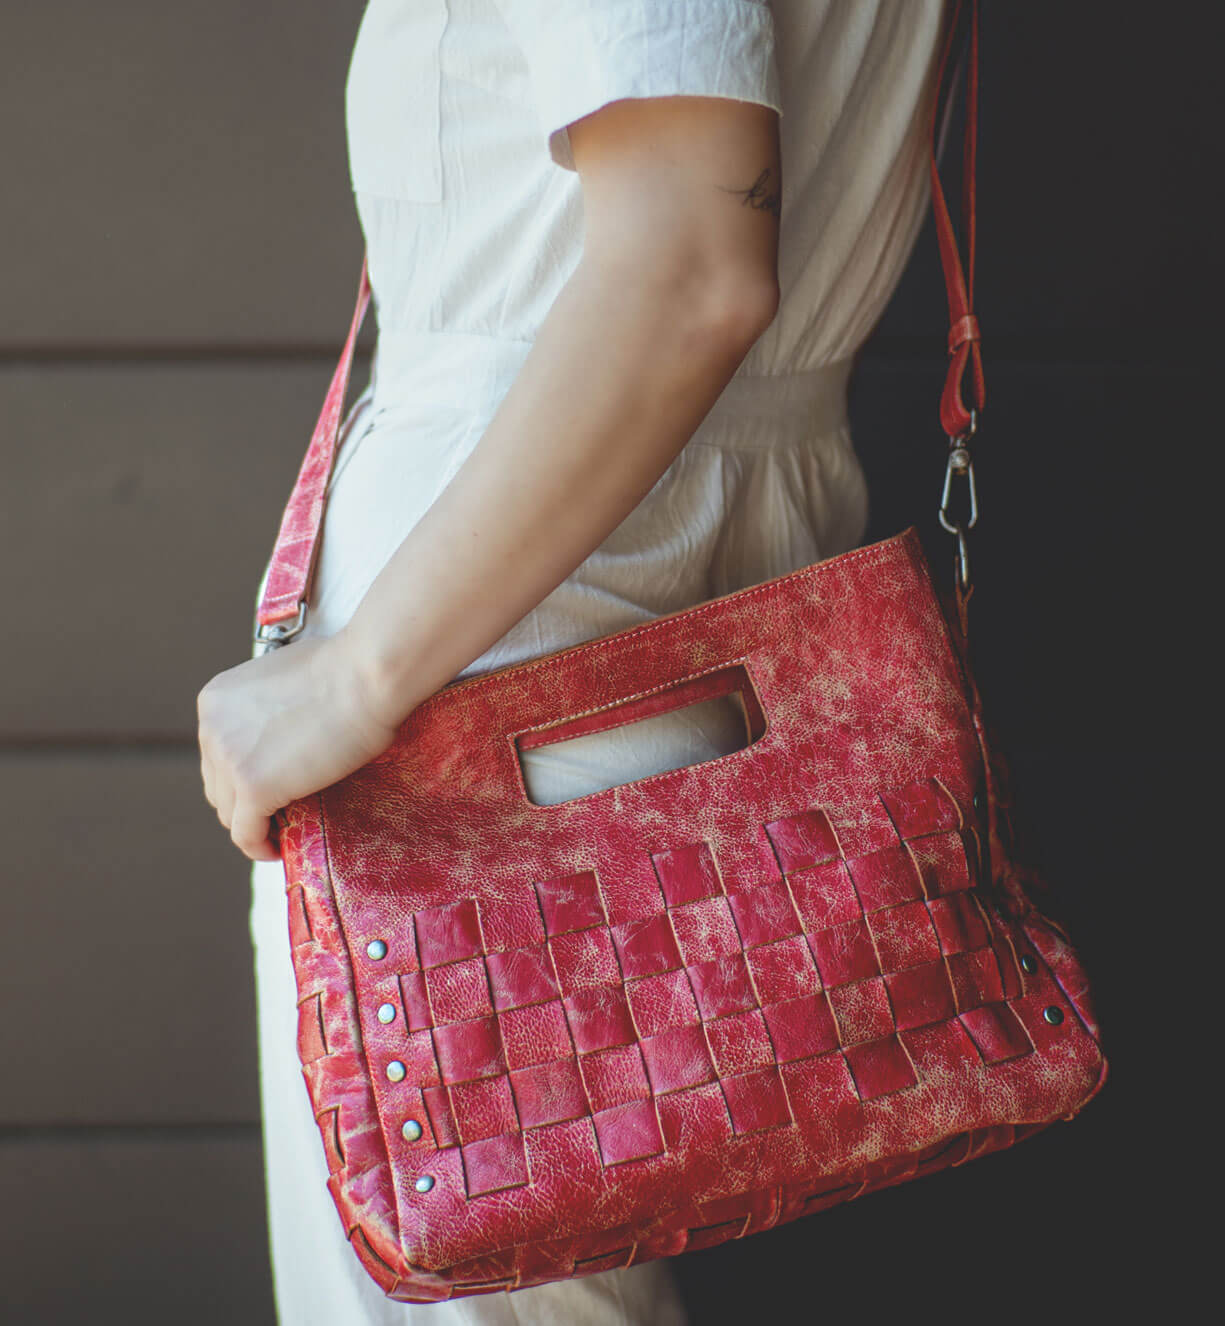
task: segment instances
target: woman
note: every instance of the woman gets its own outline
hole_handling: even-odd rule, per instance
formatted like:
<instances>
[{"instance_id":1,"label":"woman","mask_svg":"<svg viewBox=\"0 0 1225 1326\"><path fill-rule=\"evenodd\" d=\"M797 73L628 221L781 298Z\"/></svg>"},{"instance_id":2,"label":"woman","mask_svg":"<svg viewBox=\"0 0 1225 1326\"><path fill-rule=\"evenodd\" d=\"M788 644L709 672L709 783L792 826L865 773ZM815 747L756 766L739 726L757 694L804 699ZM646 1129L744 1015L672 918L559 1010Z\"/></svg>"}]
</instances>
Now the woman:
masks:
<instances>
[{"instance_id":1,"label":"woman","mask_svg":"<svg viewBox=\"0 0 1225 1326\"><path fill-rule=\"evenodd\" d=\"M352 180L367 247L380 329L373 378L345 422L305 633L292 645L220 674L199 696L205 794L251 860L269 1224L278 1316L284 1326L406 1322L677 1323L685 1319L666 1261L515 1292L418 1307L387 1301L350 1250L326 1187L326 1165L295 1053L296 992L286 930L284 881L268 819L279 806L331 784L381 753L414 707L448 681L516 663L764 580L853 547L866 525L866 491L847 427L845 385L854 355L882 312L910 253L927 205L927 130L944 9L943 0L369 0L351 63L346 104ZM554 802L725 753L743 744L743 722L730 701L714 701L621 729L523 753L532 799Z\"/></svg>"}]
</instances>

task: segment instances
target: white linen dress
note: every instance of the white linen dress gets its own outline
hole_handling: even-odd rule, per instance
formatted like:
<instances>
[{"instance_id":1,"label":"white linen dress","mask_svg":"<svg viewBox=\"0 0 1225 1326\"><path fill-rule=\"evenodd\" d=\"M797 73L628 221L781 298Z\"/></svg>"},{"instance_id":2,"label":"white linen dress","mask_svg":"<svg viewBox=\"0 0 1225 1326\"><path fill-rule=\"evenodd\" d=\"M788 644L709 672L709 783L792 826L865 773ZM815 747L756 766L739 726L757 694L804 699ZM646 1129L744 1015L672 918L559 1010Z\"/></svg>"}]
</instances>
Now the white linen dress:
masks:
<instances>
[{"instance_id":1,"label":"white linen dress","mask_svg":"<svg viewBox=\"0 0 1225 1326\"><path fill-rule=\"evenodd\" d=\"M565 126L616 98L693 94L761 102L782 114L781 308L699 428L638 506L571 575L459 676L514 664L779 575L855 546L866 527L866 491L847 425L845 386L854 355L877 321L908 259L928 205L927 134L945 0L369 0L352 56L346 104L352 186L367 244L379 331L372 381L348 413L330 491L306 635L332 635L348 621L373 580L475 446L530 349L538 327L582 254L582 196ZM296 1053L296 989L289 949L283 866L254 863L250 931L255 957L264 1149L271 1258L280 1326L453 1325L460 1322L562 1326L672 1326L686 1321L667 1260L520 1291L419 1306L388 1301L349 1248L329 1191L322 1147ZM743 744L743 721L721 700L523 755L534 800L557 801L646 774L719 756Z\"/></svg>"}]
</instances>

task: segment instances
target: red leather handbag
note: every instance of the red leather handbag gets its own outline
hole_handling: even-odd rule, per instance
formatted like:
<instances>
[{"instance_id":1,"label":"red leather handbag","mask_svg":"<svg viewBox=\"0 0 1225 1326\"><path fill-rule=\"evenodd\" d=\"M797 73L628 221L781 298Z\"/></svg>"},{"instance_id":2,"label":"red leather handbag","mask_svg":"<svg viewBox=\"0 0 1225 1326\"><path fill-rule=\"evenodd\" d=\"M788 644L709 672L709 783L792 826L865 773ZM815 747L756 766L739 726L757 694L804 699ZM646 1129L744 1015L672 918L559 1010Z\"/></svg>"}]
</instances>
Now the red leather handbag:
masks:
<instances>
[{"instance_id":1,"label":"red leather handbag","mask_svg":"<svg viewBox=\"0 0 1225 1326\"><path fill-rule=\"evenodd\" d=\"M948 488L969 470L969 439L985 396L977 327L932 151L933 198L950 300L952 361L940 412L951 445L941 518L958 539L956 612L942 608L914 531L613 634L443 688L415 710L386 754L334 785L277 813L298 994L300 1059L330 1171L329 1188L355 1254L390 1298L414 1303L529 1286L712 1246L998 1149L1079 1112L1107 1074L1084 971L1064 933L1037 909L1009 852L1000 785L964 649L967 523L951 518ZM743 699L750 744L730 754L553 805L530 802L516 752L732 693ZM256 619L263 648L285 643L302 626L355 335L370 292L363 276L359 310L285 517ZM965 181L968 272L973 275L977 4L971 4ZM960 383L969 367L974 408L964 406Z\"/></svg>"}]
</instances>

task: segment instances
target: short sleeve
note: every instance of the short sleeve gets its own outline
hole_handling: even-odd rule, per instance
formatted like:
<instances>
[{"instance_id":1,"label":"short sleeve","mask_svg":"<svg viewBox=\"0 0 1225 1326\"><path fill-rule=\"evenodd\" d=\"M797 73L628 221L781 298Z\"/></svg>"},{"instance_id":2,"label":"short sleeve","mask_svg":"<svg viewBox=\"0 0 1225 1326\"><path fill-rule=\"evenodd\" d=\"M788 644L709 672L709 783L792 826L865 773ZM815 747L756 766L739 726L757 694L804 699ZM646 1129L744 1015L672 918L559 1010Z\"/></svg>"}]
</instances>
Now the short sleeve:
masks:
<instances>
[{"instance_id":1,"label":"short sleeve","mask_svg":"<svg viewBox=\"0 0 1225 1326\"><path fill-rule=\"evenodd\" d=\"M615 100L680 95L723 97L763 104L782 114L773 19L767 0L497 0L500 12L523 50L529 69L547 149L552 160L567 170L575 171L568 130L571 123Z\"/></svg>"}]
</instances>

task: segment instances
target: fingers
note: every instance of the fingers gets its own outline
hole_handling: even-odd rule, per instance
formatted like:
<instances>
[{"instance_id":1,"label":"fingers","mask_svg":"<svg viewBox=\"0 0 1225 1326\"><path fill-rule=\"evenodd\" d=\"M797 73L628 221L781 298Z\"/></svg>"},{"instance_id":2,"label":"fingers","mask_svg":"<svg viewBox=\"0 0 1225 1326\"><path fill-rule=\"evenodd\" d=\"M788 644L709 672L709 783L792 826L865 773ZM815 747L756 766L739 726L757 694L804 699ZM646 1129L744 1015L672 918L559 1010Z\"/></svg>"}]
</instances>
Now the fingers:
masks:
<instances>
[{"instance_id":1,"label":"fingers","mask_svg":"<svg viewBox=\"0 0 1225 1326\"><path fill-rule=\"evenodd\" d=\"M201 757L201 774L205 798L215 809L217 805L215 786L216 781L208 755L202 752Z\"/></svg>"},{"instance_id":2,"label":"fingers","mask_svg":"<svg viewBox=\"0 0 1225 1326\"><path fill-rule=\"evenodd\" d=\"M236 788L231 780L221 776L217 781L215 792L216 796L215 805L219 819L225 828L232 830L234 814L238 800Z\"/></svg>"},{"instance_id":3,"label":"fingers","mask_svg":"<svg viewBox=\"0 0 1225 1326\"><path fill-rule=\"evenodd\" d=\"M206 800L213 806L222 825L230 831L232 841L252 861L270 861L280 859L279 848L272 834L269 815L255 808L261 803L228 769L226 759L214 762L212 746L212 724L209 717L209 691L206 687L197 700L201 776Z\"/></svg>"},{"instance_id":4,"label":"fingers","mask_svg":"<svg viewBox=\"0 0 1225 1326\"><path fill-rule=\"evenodd\" d=\"M253 861L270 861L279 859L279 853L269 839L270 820L268 816L251 809L240 801L230 823L232 841Z\"/></svg>"},{"instance_id":5,"label":"fingers","mask_svg":"<svg viewBox=\"0 0 1225 1326\"><path fill-rule=\"evenodd\" d=\"M211 760L202 745L201 760L201 774L206 799L215 810L222 825L230 830L232 841L252 861L280 859L278 846L271 839L271 826L270 817L250 808L249 804L239 797L233 783L217 776Z\"/></svg>"}]
</instances>

